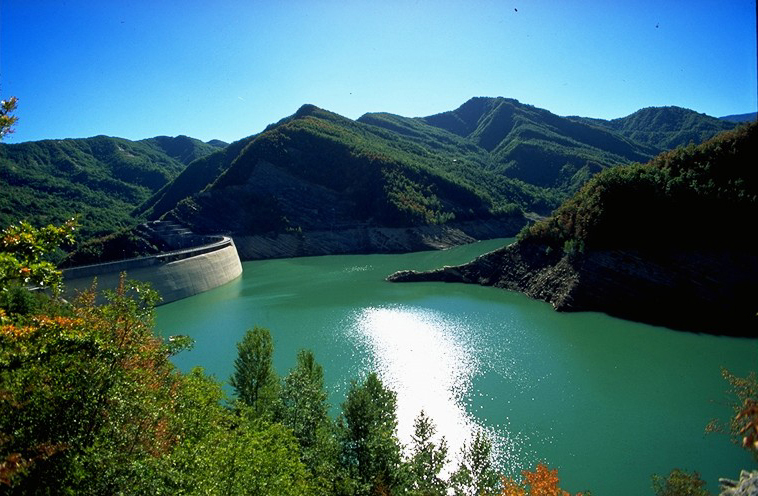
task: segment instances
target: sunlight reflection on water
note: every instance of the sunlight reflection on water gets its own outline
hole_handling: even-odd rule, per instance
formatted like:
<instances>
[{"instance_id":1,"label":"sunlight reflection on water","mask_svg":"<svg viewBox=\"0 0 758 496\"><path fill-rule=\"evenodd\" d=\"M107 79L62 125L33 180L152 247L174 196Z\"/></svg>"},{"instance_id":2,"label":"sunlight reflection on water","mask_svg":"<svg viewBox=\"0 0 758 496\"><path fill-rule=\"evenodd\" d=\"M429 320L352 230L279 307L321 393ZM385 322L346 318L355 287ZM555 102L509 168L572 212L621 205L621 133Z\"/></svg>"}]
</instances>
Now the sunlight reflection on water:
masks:
<instances>
[{"instance_id":1,"label":"sunlight reflection on water","mask_svg":"<svg viewBox=\"0 0 758 496\"><path fill-rule=\"evenodd\" d=\"M467 398L483 393L472 390L472 380L490 366L484 367L480 359L476 333L463 321L429 309L401 305L382 307L366 307L350 317L350 328L354 339L365 348L368 370L376 370L385 384L398 394L398 434L403 444L410 445L413 429L413 421L422 409L434 420L439 434L444 435L447 441L451 460L456 460L464 442L469 442L477 430L485 430L493 443L493 450L500 466L519 465L525 440L523 436L509 434L507 425L484 426L466 410Z\"/></svg>"}]
</instances>

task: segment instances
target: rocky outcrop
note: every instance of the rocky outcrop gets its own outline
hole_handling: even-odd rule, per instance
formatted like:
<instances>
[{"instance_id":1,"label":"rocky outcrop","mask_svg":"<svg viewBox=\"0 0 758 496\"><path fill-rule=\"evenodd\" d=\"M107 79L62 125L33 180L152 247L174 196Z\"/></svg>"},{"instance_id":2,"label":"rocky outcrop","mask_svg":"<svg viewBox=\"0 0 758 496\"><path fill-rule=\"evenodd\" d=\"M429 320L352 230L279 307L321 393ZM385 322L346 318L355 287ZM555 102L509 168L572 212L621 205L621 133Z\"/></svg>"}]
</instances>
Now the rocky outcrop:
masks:
<instances>
[{"instance_id":1,"label":"rocky outcrop","mask_svg":"<svg viewBox=\"0 0 758 496\"><path fill-rule=\"evenodd\" d=\"M525 218L513 218L475 221L403 228L391 228L372 226L357 226L348 228L249 236L233 236L240 256L244 260L342 254L387 253L396 253L447 248L480 240L514 236L526 222Z\"/></svg>"},{"instance_id":2,"label":"rocky outcrop","mask_svg":"<svg viewBox=\"0 0 758 496\"><path fill-rule=\"evenodd\" d=\"M756 314L758 307L754 297L758 292L758 256L745 252L706 250L662 250L655 252L628 250L595 251L571 256L553 251L536 244L518 243L481 256L467 264L425 272L401 271L387 277L391 282L437 281L473 283L520 291L533 298L550 302L558 311L601 311L618 317L680 329L711 333L755 337L758 321Z\"/></svg>"},{"instance_id":3,"label":"rocky outcrop","mask_svg":"<svg viewBox=\"0 0 758 496\"><path fill-rule=\"evenodd\" d=\"M758 496L758 470L753 470L751 473L742 469L739 480L736 481L722 478L719 481L721 488L720 496Z\"/></svg>"}]
</instances>

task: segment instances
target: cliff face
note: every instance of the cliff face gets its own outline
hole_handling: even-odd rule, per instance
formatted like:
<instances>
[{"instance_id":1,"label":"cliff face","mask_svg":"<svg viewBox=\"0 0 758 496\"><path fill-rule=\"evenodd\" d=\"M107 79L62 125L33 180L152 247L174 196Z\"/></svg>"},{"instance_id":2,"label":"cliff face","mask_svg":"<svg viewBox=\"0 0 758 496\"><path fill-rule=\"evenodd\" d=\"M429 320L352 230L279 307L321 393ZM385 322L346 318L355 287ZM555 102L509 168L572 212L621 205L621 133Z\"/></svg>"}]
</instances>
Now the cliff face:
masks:
<instances>
[{"instance_id":1,"label":"cliff face","mask_svg":"<svg viewBox=\"0 0 758 496\"><path fill-rule=\"evenodd\" d=\"M552 252L539 245L520 242L481 256L467 264L427 272L401 271L388 277L391 282L434 281L472 283L519 291L552 304L558 311L601 311L617 317L680 329L707 333L754 337L758 328L758 305L753 297L758 293L758 255L744 252L707 249L643 251L635 250L611 250L597 251L571 256Z\"/></svg>"},{"instance_id":2,"label":"cliff face","mask_svg":"<svg viewBox=\"0 0 758 496\"><path fill-rule=\"evenodd\" d=\"M234 236L235 242L241 258L247 260L340 254L396 253L447 248L480 240L514 236L525 223L526 219L516 218L461 222L455 222L442 225L422 226L403 228L390 228L365 225L340 229L308 231L297 233L289 233L243 236Z\"/></svg>"}]
</instances>

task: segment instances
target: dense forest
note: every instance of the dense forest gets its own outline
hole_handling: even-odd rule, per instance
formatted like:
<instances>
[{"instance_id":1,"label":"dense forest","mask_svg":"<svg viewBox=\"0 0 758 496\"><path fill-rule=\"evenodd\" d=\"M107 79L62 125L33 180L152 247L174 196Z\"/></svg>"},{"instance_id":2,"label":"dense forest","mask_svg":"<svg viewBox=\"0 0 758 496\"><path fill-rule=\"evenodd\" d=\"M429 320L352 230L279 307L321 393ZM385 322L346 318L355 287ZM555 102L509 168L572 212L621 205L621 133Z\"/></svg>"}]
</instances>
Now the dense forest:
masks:
<instances>
[{"instance_id":1,"label":"dense forest","mask_svg":"<svg viewBox=\"0 0 758 496\"><path fill-rule=\"evenodd\" d=\"M23 219L38 225L62 222L74 215L79 215L81 239L105 235L120 229L132 227L137 223L132 211L180 173L188 163L215 151L219 148L188 137L158 137L135 142L119 138L98 136L84 139L49 140L9 145L0 143L0 187L3 192L3 200L0 204L0 225L6 226Z\"/></svg>"},{"instance_id":2,"label":"dense forest","mask_svg":"<svg viewBox=\"0 0 758 496\"><path fill-rule=\"evenodd\" d=\"M150 218L165 216L200 230L223 230L244 235L272 231L328 229L358 225L407 226L435 224L533 212L547 214L595 173L611 166L650 159L660 148L635 141L623 133L635 130L635 121L621 130L585 120L559 117L549 112L505 98L474 98L454 111L423 118L409 118L383 113L367 114L354 121L310 105L266 129L263 134L243 140L189 168L142 207ZM663 133L675 134L694 126L705 136L734 125L680 108L672 119L670 109L658 109L659 117L654 121Z\"/></svg>"},{"instance_id":3,"label":"dense forest","mask_svg":"<svg viewBox=\"0 0 758 496\"><path fill-rule=\"evenodd\" d=\"M652 249L664 247L708 246L751 250L745 239L744 229L758 216L758 172L753 161L758 152L758 126L754 124L733 131L723 133L699 146L691 145L660 154L647 164L637 164L609 169L596 176L549 218L532 226L522 236L523 242L539 242L557 249L569 244L585 249L599 249L641 247Z\"/></svg>"}]
</instances>

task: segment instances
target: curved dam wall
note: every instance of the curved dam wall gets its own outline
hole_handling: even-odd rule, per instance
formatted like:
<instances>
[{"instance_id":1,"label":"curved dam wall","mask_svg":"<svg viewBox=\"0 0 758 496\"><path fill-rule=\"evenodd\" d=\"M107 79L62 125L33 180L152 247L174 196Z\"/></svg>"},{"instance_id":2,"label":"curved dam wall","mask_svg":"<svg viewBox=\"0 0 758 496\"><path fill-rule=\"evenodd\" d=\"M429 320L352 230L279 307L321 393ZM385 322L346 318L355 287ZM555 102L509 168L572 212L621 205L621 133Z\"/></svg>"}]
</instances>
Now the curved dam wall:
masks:
<instances>
[{"instance_id":1,"label":"curved dam wall","mask_svg":"<svg viewBox=\"0 0 758 496\"><path fill-rule=\"evenodd\" d=\"M233 239L224 236L220 241L207 245L164 253L152 256L94 265L72 268L63 270L64 286L64 297L73 298L79 292L89 289L96 276L98 290L117 288L121 272L126 272L127 278L150 283L160 294L162 298L161 304L167 303L191 296L218 287L239 277L242 273L242 266Z\"/></svg>"}]
</instances>

